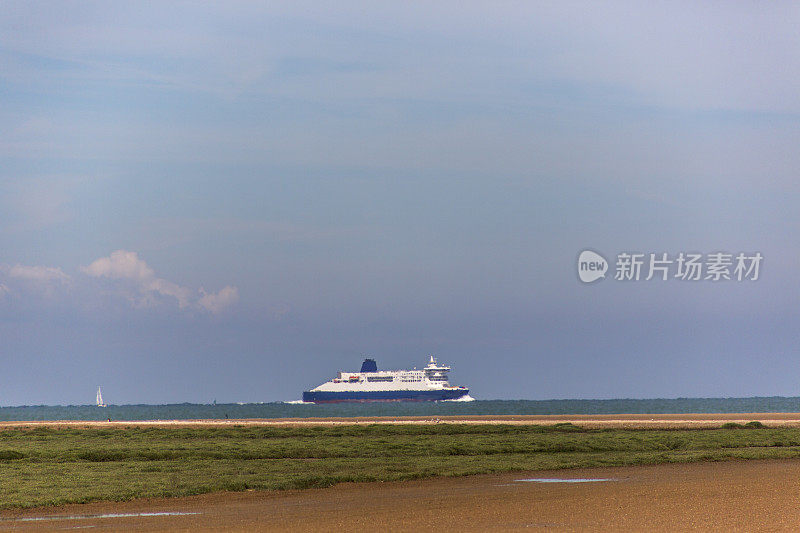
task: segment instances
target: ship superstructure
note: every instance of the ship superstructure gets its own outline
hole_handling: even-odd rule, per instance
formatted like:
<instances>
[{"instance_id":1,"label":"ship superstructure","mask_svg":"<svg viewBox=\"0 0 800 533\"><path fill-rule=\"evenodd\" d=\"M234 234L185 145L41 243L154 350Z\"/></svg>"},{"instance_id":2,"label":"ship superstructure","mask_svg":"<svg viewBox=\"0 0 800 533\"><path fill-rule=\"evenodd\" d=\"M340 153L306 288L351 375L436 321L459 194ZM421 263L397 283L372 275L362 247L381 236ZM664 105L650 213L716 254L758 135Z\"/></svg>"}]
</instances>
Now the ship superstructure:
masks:
<instances>
[{"instance_id":1,"label":"ship superstructure","mask_svg":"<svg viewBox=\"0 0 800 533\"><path fill-rule=\"evenodd\" d=\"M359 372L339 372L335 378L303 393L303 401L317 403L383 401L424 401L453 400L465 397L469 392L469 388L449 385L448 373L452 368L438 364L434 356L430 356L429 362L423 369L383 371L379 371L374 359L365 359Z\"/></svg>"}]
</instances>

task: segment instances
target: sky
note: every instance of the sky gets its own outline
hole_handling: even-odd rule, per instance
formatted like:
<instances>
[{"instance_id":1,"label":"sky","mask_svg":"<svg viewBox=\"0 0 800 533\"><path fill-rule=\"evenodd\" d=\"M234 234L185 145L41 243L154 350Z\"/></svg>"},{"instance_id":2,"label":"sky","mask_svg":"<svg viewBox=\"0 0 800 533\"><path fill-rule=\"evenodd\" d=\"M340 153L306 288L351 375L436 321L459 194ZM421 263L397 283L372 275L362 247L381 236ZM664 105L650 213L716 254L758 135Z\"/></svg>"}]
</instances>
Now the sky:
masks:
<instances>
[{"instance_id":1,"label":"sky","mask_svg":"<svg viewBox=\"0 0 800 533\"><path fill-rule=\"evenodd\" d=\"M90 404L99 384L109 404L290 401L341 371L357 370L366 355L384 369L420 367L431 353L453 367L450 383L468 386L477 399L632 398L800 396L800 371L800 208L800 6L791 2L385 2L2 2L0 18L0 405ZM672 261L681 253L762 255L757 279L683 280L670 271L667 278L615 280L619 253L665 254ZM583 284L576 259L586 249L609 261L605 278Z\"/></svg>"}]
</instances>

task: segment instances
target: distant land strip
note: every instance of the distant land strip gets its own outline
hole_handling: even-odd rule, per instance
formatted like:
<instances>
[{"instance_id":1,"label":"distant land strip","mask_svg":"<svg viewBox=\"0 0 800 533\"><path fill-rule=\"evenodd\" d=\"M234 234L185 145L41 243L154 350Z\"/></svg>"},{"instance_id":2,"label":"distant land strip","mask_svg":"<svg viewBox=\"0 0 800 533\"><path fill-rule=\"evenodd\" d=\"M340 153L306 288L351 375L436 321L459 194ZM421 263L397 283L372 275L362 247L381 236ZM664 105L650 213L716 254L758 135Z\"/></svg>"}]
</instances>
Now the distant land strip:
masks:
<instances>
[{"instance_id":1,"label":"distant land strip","mask_svg":"<svg viewBox=\"0 0 800 533\"><path fill-rule=\"evenodd\" d=\"M291 427L390 424L426 425L431 424L462 424L485 425L497 424L518 425L536 425L571 424L588 429L692 429L715 428L731 423L743 424L748 422L757 421L766 426L800 428L800 413L683 413L679 414L609 414L587 415L460 415L438 416L356 417L245 419L191 419L169 420L122 420L100 421L70 420L38 421L0 421L0 430L8 429L44 427L58 428L137 427L175 427L286 426Z\"/></svg>"}]
</instances>

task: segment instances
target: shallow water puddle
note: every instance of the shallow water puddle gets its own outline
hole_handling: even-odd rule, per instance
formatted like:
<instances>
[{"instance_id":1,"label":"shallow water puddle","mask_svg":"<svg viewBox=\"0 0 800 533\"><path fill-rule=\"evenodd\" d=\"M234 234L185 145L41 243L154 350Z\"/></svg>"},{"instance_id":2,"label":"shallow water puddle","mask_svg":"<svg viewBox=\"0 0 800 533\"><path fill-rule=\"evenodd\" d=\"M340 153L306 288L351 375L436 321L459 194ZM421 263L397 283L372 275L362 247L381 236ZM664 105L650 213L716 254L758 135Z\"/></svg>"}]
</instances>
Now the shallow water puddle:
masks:
<instances>
[{"instance_id":1,"label":"shallow water puddle","mask_svg":"<svg viewBox=\"0 0 800 533\"><path fill-rule=\"evenodd\" d=\"M187 515L197 515L202 513L196 512L143 512L139 513L116 513L89 515L72 515L56 516L28 517L5 519L6 520L21 522L46 521L75 520L104 519L140 517L180 516Z\"/></svg>"},{"instance_id":2,"label":"shallow water puddle","mask_svg":"<svg viewBox=\"0 0 800 533\"><path fill-rule=\"evenodd\" d=\"M518 479L513 481L518 482L548 483L580 483L597 482L618 481L613 478L571 478L567 479L559 478L528 478L526 479Z\"/></svg>"}]
</instances>

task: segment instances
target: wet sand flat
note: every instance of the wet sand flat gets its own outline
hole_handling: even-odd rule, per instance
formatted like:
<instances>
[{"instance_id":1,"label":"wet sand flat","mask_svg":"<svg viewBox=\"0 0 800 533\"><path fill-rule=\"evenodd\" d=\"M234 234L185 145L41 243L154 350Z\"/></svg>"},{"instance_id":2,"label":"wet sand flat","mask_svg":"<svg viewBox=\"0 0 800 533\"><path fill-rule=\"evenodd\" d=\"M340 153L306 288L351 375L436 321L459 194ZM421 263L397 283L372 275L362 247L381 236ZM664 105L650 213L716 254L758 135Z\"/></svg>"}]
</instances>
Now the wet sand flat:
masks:
<instances>
[{"instance_id":1,"label":"wet sand flat","mask_svg":"<svg viewBox=\"0 0 800 533\"><path fill-rule=\"evenodd\" d=\"M713 428L729 422L742 423L757 421L771 427L800 427L800 413L697 413L693 414L624 414L602 415L485 415L384 417L322 418L240 419L166 420L123 421L0 421L0 430L39 427L70 427L74 428L89 427L191 427L216 426L220 427L241 426L321 426L387 424L434 424L439 423L476 424L547 425L562 423L571 423L588 429L609 428L640 429L674 429Z\"/></svg>"},{"instance_id":2,"label":"wet sand flat","mask_svg":"<svg viewBox=\"0 0 800 533\"><path fill-rule=\"evenodd\" d=\"M556 531L791 531L800 530L800 460L771 460L767 461L740 461L527 472L385 483L343 484L323 489L276 492L219 493L186 498L77 505L1 513L0 531L46 531L90 528L99 531L326 531L340 530L383 531L429 531L445 529L463 531L515 531L545 529ZM543 483L515 481L529 478L612 479L582 483ZM80 518L114 513L124 515L151 513L147 516ZM44 521L30 521L34 518L48 518Z\"/></svg>"}]
</instances>

